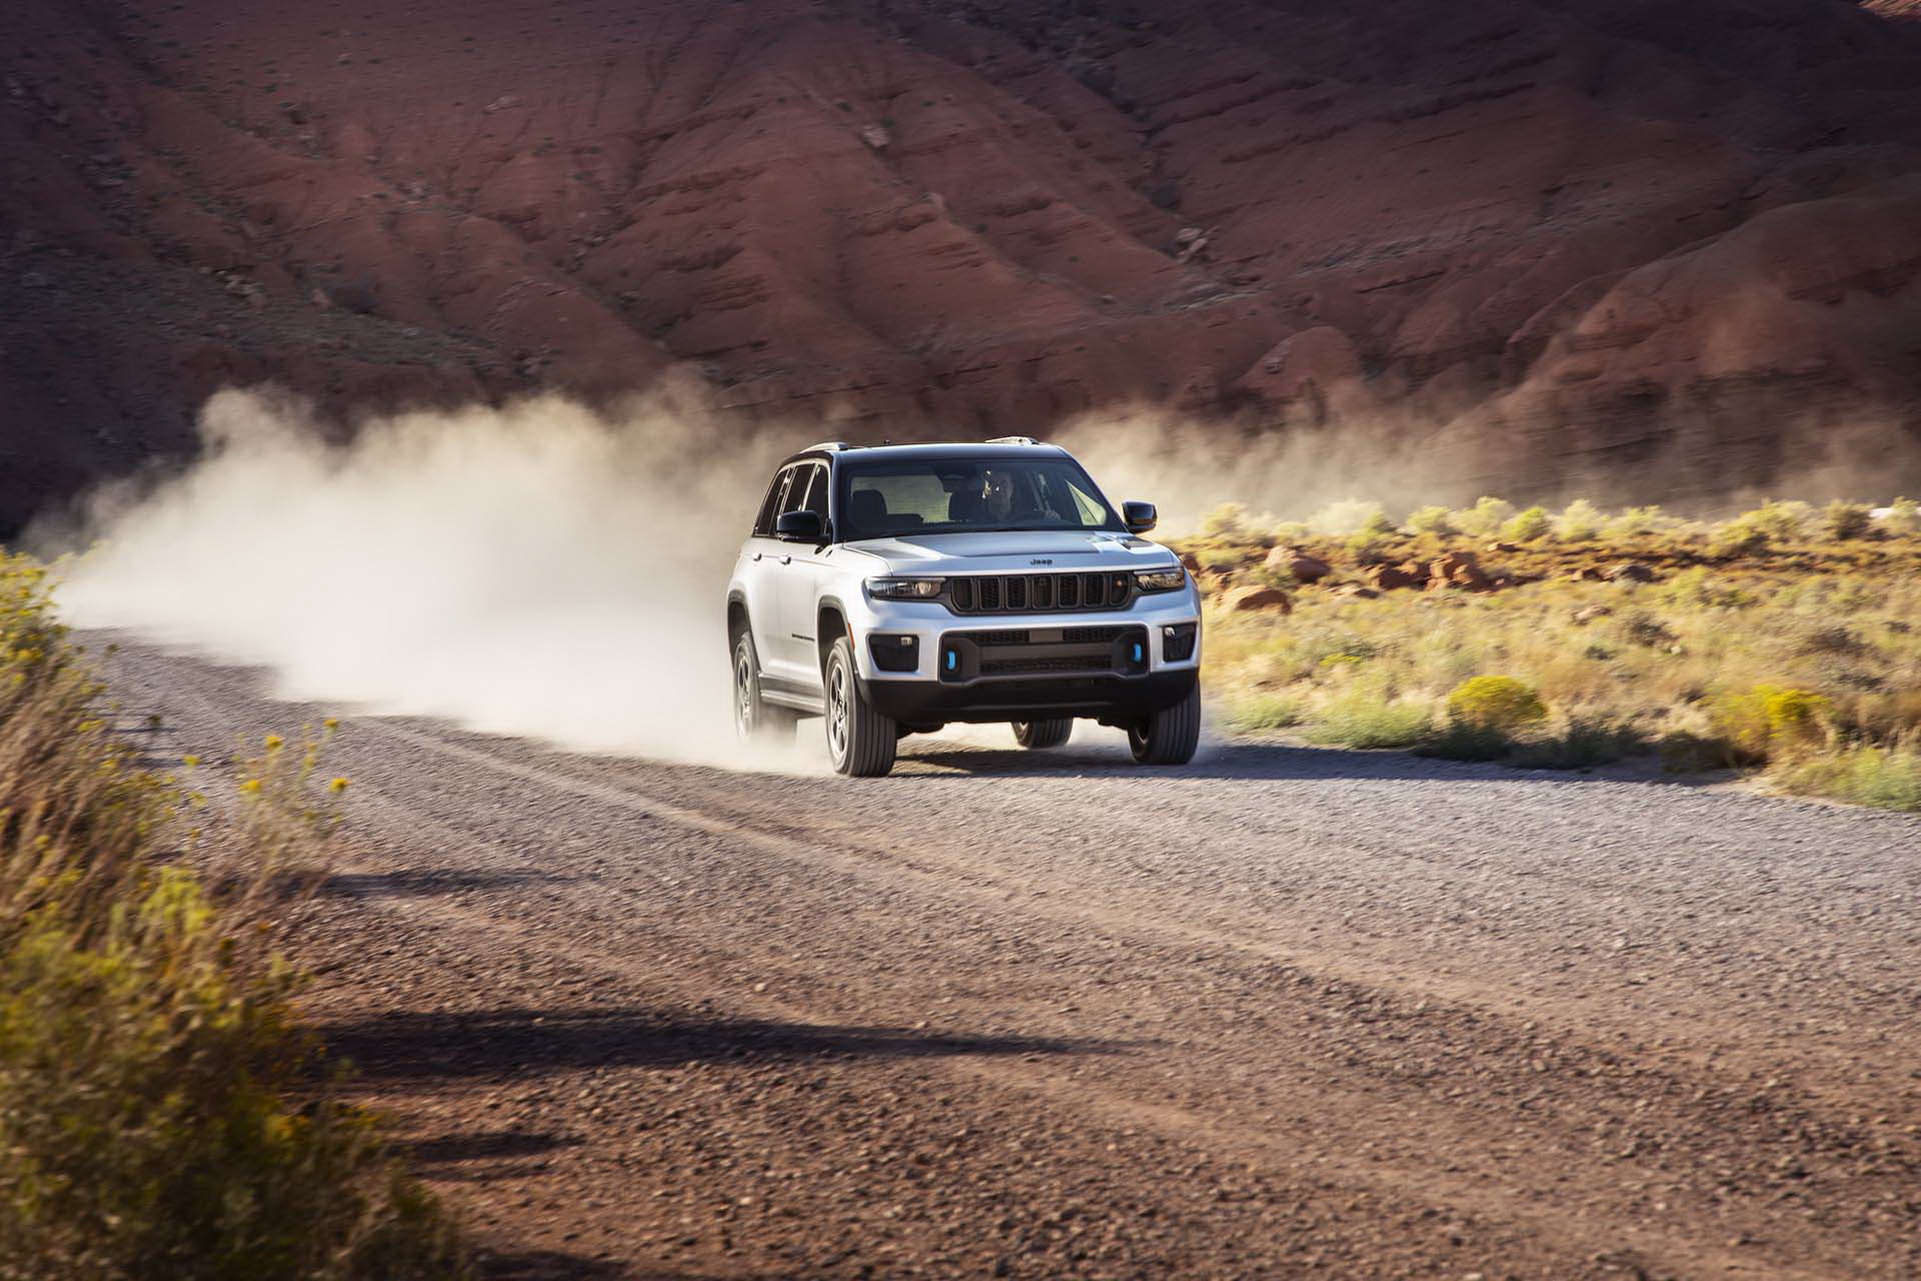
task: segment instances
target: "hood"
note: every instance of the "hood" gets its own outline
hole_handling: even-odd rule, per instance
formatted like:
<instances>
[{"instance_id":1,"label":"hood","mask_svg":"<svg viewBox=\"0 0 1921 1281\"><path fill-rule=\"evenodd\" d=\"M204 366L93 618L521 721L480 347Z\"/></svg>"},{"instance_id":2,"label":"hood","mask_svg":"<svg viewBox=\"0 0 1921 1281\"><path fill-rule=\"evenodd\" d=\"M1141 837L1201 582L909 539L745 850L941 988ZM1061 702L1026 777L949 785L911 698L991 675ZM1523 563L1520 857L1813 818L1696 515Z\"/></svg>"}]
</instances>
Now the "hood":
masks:
<instances>
[{"instance_id":1,"label":"hood","mask_svg":"<svg viewBox=\"0 0 1921 1281\"><path fill-rule=\"evenodd\" d=\"M921 573L948 570L955 572L1043 572L1049 569L1149 568L1175 562L1172 553L1157 544L1117 531L1052 530L931 534L870 539L847 544L847 548L879 558L897 571Z\"/></svg>"}]
</instances>

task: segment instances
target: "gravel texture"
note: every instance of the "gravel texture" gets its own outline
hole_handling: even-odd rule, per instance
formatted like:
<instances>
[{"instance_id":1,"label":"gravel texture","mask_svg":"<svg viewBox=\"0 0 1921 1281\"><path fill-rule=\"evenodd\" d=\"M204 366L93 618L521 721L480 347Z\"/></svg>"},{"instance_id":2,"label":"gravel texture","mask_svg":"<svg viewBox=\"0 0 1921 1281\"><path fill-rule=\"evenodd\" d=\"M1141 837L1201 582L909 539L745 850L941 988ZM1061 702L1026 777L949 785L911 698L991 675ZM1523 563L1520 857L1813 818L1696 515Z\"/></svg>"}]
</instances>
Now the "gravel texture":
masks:
<instances>
[{"instance_id":1,"label":"gravel texture","mask_svg":"<svg viewBox=\"0 0 1921 1281\"><path fill-rule=\"evenodd\" d=\"M1117 740L1034 753L909 739L895 777L854 782L585 757L419 721L347 717L326 766L352 778L347 864L327 882L301 958L319 973L308 1006L332 1044L360 1066L359 1091L394 1116L428 1177L469 1213L497 1275L530 1277L967 1276L1915 1277L1921 1262L1921 820L1656 780L1599 779L1284 746L1216 746L1190 768L1137 770ZM130 645L111 661L130 720L160 712L155 754L221 754L332 711L265 701L255 674Z\"/></svg>"}]
</instances>

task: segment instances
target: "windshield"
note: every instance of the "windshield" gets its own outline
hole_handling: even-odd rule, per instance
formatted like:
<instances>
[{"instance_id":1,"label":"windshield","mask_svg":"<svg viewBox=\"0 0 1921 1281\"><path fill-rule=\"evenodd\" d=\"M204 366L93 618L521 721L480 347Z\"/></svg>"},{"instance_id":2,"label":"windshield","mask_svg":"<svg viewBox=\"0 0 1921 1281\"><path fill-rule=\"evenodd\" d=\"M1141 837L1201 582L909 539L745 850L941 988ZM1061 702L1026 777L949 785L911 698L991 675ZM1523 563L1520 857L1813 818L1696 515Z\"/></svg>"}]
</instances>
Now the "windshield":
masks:
<instances>
[{"instance_id":1,"label":"windshield","mask_svg":"<svg viewBox=\"0 0 1921 1281\"><path fill-rule=\"evenodd\" d=\"M838 535L844 541L909 534L1062 529L1120 529L1124 526L1079 465L1067 458L933 458L842 464Z\"/></svg>"}]
</instances>

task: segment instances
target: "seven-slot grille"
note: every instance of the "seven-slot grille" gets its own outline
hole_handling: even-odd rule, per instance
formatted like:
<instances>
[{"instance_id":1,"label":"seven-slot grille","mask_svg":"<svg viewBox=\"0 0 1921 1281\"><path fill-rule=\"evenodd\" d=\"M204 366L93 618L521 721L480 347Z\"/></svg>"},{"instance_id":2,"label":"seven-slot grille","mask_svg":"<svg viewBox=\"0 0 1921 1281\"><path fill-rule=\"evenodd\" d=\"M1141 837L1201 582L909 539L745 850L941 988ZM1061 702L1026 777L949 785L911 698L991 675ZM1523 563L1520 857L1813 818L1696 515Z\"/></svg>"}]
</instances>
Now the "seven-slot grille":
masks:
<instances>
[{"instance_id":1,"label":"seven-slot grille","mask_svg":"<svg viewBox=\"0 0 1921 1281\"><path fill-rule=\"evenodd\" d=\"M949 578L947 592L950 609L959 614L1083 611L1122 609L1130 603L1133 587L1132 576L1124 572L1087 572L1020 575L974 575Z\"/></svg>"}]
</instances>

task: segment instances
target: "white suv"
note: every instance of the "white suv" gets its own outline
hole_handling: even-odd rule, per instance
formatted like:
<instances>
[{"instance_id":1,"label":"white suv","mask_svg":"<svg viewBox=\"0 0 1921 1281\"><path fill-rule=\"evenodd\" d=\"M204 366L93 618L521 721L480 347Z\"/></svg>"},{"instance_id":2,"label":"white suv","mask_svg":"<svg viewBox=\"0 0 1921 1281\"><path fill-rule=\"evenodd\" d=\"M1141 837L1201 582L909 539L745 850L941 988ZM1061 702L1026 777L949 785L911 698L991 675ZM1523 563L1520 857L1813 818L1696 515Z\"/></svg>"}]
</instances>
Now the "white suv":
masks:
<instances>
[{"instance_id":1,"label":"white suv","mask_svg":"<svg viewBox=\"0 0 1921 1281\"><path fill-rule=\"evenodd\" d=\"M1172 552L1139 536L1156 523L1152 505L1129 502L1119 513L1067 451L1018 436L974 444L857 447L836 443L815 446L786 459L773 479L728 585L727 612L736 729L745 738L791 733L799 715L823 715L832 765L843 775L884 775L892 768L898 738L958 721L1012 723L1017 741L1030 749L1059 746L1079 716L1126 729L1137 762L1180 765L1193 757L1200 729L1198 592Z\"/></svg>"}]
</instances>

